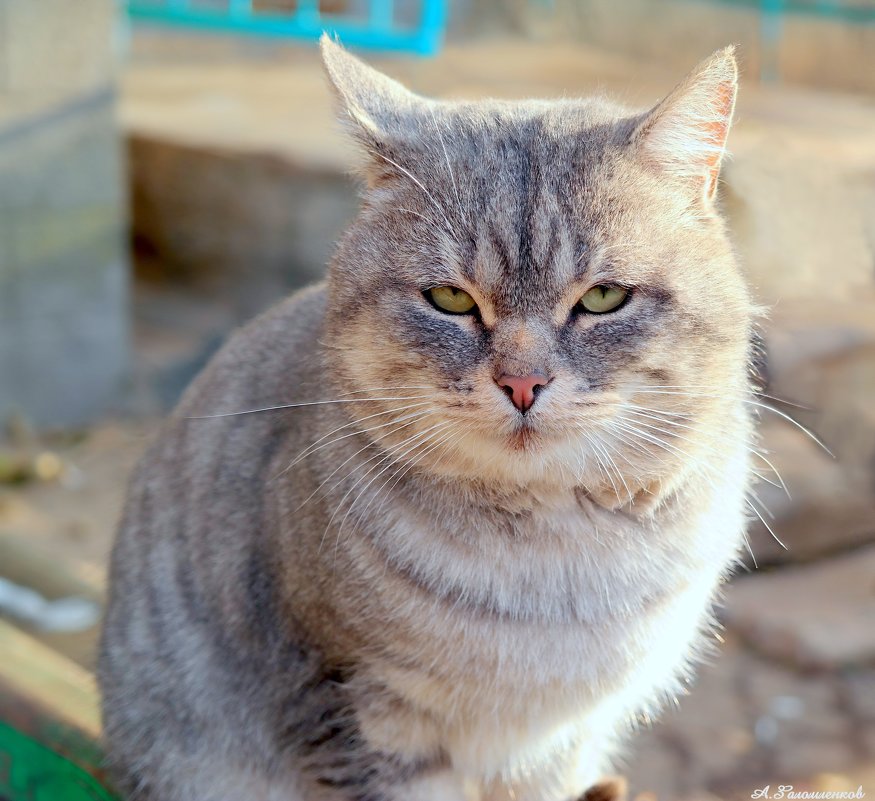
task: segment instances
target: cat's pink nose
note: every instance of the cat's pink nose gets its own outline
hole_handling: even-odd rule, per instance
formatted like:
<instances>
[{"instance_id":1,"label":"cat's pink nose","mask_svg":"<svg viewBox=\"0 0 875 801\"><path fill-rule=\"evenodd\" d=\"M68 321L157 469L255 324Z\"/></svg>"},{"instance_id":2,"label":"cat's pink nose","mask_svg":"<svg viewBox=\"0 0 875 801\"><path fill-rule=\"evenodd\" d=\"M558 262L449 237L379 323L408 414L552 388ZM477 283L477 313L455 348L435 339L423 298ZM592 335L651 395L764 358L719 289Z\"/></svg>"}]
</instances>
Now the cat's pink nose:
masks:
<instances>
[{"instance_id":1,"label":"cat's pink nose","mask_svg":"<svg viewBox=\"0 0 875 801\"><path fill-rule=\"evenodd\" d=\"M502 375L495 381L505 392L519 410L524 413L533 405L538 390L549 383L550 379L542 373L536 372L526 376Z\"/></svg>"}]
</instances>

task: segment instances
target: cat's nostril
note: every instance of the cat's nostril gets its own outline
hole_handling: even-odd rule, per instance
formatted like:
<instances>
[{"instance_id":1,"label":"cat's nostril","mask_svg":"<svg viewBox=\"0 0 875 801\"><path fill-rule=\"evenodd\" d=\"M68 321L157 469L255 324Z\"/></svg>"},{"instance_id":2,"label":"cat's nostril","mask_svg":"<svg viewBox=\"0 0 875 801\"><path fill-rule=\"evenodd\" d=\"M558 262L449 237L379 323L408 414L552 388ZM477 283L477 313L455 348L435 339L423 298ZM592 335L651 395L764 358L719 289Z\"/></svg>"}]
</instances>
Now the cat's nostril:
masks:
<instances>
[{"instance_id":1,"label":"cat's nostril","mask_svg":"<svg viewBox=\"0 0 875 801\"><path fill-rule=\"evenodd\" d=\"M551 378L540 372L536 372L526 376L501 375L496 381L497 385L505 392L520 412L525 413L533 404L537 393L550 382Z\"/></svg>"}]
</instances>

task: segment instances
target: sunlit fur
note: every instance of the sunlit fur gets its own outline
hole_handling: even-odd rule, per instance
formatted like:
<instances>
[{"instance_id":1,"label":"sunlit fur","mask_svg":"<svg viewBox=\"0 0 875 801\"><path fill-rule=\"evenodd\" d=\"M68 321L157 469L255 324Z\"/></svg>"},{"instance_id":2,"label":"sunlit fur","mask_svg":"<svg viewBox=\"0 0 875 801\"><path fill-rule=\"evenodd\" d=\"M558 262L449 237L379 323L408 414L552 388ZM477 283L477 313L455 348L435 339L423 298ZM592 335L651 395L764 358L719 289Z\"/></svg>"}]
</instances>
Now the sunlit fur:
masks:
<instances>
[{"instance_id":1,"label":"sunlit fur","mask_svg":"<svg viewBox=\"0 0 875 801\"><path fill-rule=\"evenodd\" d=\"M243 786L254 801L575 801L608 770L629 729L683 691L705 644L715 596L741 545L752 432L747 368L752 309L713 197L734 101L736 73L731 51L718 52L650 113L631 111L605 100L441 103L419 98L326 40L322 49L342 118L363 150L363 204L330 265L328 283L297 294L237 334L195 383L135 474L113 558L112 587L100 665L109 752L123 785L148 801L238 801ZM539 371L551 379L524 416L495 380ZM585 291L602 282L627 287L631 297L616 311L598 315L574 311ZM462 288L478 303L475 315L446 315L424 295L437 285Z\"/></svg>"},{"instance_id":2,"label":"sunlit fur","mask_svg":"<svg viewBox=\"0 0 875 801\"><path fill-rule=\"evenodd\" d=\"M699 468L699 460L722 441L725 417L746 417L738 400L746 391L751 306L720 219L701 195L714 160L719 160L731 106L723 109L723 139L715 145L713 108L704 100L735 82L734 61L723 52L672 95L677 106L639 116L605 101L437 103L416 98L381 75L353 67L341 53L328 63L369 159L365 169L371 181L363 212L341 244L331 276L327 344L336 348L334 378L339 391L410 385L428 396L428 415L385 440L388 445L443 421L467 432L423 454L420 466L452 476L488 482L512 492L516 487L585 488L633 496L656 481L668 489ZM537 369L554 378L523 419L493 380L502 373L525 375ZM612 315L571 315L584 291L599 283L617 283L634 289L631 301ZM462 288L476 299L482 318L442 315L427 305L422 289L446 284ZM666 448L650 442L646 447L622 423L668 439ZM667 166L652 161L663 148L672 155ZM363 415L386 407L361 406ZM698 168L699 185L688 185Z\"/></svg>"}]
</instances>

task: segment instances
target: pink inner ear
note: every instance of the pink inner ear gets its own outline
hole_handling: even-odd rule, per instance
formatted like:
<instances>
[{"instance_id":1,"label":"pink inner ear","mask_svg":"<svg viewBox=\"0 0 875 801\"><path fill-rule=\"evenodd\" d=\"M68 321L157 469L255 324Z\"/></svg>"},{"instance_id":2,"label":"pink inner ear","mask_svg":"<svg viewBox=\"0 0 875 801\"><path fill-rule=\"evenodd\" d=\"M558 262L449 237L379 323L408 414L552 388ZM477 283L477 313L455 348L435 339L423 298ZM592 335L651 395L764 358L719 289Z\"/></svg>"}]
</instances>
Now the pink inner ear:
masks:
<instances>
[{"instance_id":1,"label":"pink inner ear","mask_svg":"<svg viewBox=\"0 0 875 801\"><path fill-rule=\"evenodd\" d=\"M734 103L736 87L731 81L720 84L715 93L715 109L717 113L714 120L706 125L707 138L720 150L714 153L709 161L709 172L707 194L710 198L716 189L721 164L722 152L727 136Z\"/></svg>"}]
</instances>

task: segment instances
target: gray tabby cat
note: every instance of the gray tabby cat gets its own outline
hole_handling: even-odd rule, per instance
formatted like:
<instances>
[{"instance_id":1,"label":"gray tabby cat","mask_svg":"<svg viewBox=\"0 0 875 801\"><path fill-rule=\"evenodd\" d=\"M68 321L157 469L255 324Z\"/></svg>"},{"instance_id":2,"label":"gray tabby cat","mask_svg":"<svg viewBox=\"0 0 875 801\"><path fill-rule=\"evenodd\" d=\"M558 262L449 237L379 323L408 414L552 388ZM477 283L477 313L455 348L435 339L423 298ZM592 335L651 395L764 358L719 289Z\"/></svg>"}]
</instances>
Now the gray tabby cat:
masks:
<instances>
[{"instance_id":1,"label":"gray tabby cat","mask_svg":"<svg viewBox=\"0 0 875 801\"><path fill-rule=\"evenodd\" d=\"M746 409L752 306L713 199L734 103L737 75L732 50L719 51L653 110L640 114L604 100L437 102L418 97L324 39L322 54L345 120L366 155L363 209L339 245L326 283L299 293L237 333L195 382L135 473L112 561L110 599L100 662L107 749L131 798L171 801L572 801L600 780L636 715L653 714L683 688L712 620L710 606L742 543L752 424ZM613 798L620 786L602 783L585 797Z\"/></svg>"}]
</instances>

